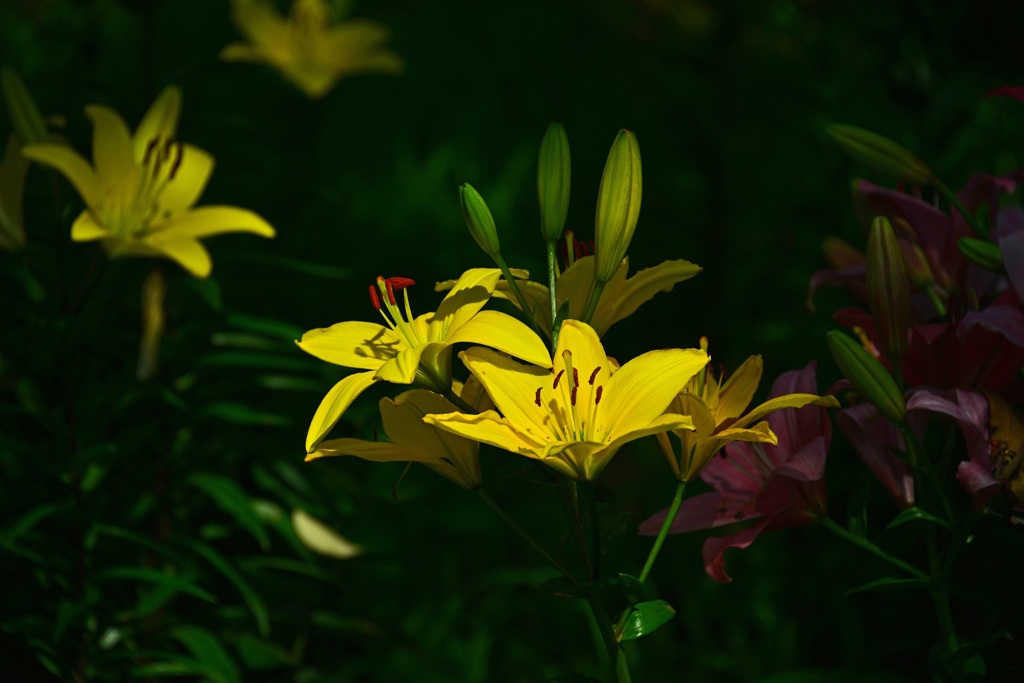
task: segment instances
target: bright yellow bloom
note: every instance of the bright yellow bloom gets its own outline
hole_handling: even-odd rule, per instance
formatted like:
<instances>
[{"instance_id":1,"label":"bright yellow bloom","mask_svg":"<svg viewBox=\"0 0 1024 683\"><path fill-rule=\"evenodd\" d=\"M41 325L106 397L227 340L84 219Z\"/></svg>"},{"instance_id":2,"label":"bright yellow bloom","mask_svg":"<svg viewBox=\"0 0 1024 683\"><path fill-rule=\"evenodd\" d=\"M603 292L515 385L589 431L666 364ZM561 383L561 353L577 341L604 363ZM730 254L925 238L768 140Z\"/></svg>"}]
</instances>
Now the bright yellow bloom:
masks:
<instances>
[{"instance_id":1,"label":"bright yellow bloom","mask_svg":"<svg viewBox=\"0 0 1024 683\"><path fill-rule=\"evenodd\" d=\"M687 382L709 361L706 352L695 349L654 350L633 359L613 372L613 361L607 357L594 329L582 322L567 320L561 327L553 369L526 366L490 349L476 347L463 352L460 357L486 390L501 414L489 410L473 416L457 412L441 415L428 415L424 421L453 433L541 461L565 475L586 480L595 479L623 444L644 436L670 430L693 429L691 419L685 415L664 413L669 404Z\"/></svg>"},{"instance_id":2,"label":"bright yellow bloom","mask_svg":"<svg viewBox=\"0 0 1024 683\"><path fill-rule=\"evenodd\" d=\"M333 88L341 77L370 72L397 74L404 70L404 62L397 54L384 46L389 38L388 29L372 20L352 20L330 25L330 10L325 0L293 0L289 16L285 19L263 0L233 0L233 20L249 43L231 43L223 49L220 56L225 61L264 63L272 66L310 98L320 98Z\"/></svg>"},{"instance_id":3,"label":"bright yellow bloom","mask_svg":"<svg viewBox=\"0 0 1024 683\"><path fill-rule=\"evenodd\" d=\"M306 461L330 456L349 455L376 462L419 462L467 490L480 487L481 477L478 454L479 443L441 430L424 423L423 418L428 414L453 412L457 408L444 398L431 391L415 389L403 393L394 401L388 398L381 399L379 406L385 433L390 442L371 442L350 438L345 438L323 441L316 451L307 455ZM463 399L469 400L464 392Z\"/></svg>"},{"instance_id":4,"label":"bright yellow bloom","mask_svg":"<svg viewBox=\"0 0 1024 683\"><path fill-rule=\"evenodd\" d=\"M687 280L701 272L702 267L684 260L671 260L641 271L628 278L629 262L628 257L623 260L614 276L607 282L590 324L601 338L612 325L628 317L658 293L671 291L675 284ZM557 279L556 287L558 306L568 299L569 307L567 318L579 320L583 317L594 283L594 256L586 256L575 260ZM550 307L548 303L549 291L545 285L525 279L517 279L517 283L539 326L550 334L551 326ZM493 295L508 300L519 308L518 300L512 295L506 280L500 280ZM450 280L436 284L437 291L449 289L456 281ZM513 268L512 273L517 277L528 278L528 272Z\"/></svg>"},{"instance_id":5,"label":"bright yellow bloom","mask_svg":"<svg viewBox=\"0 0 1024 683\"><path fill-rule=\"evenodd\" d=\"M22 148L16 136L12 134L8 139L4 160L0 167L0 248L12 251L20 249L25 243L25 235L22 209L24 180L28 167L28 162L22 154Z\"/></svg>"},{"instance_id":6,"label":"bright yellow bloom","mask_svg":"<svg viewBox=\"0 0 1024 683\"><path fill-rule=\"evenodd\" d=\"M810 394L789 394L770 399L743 416L760 381L763 370L762 356L756 355L749 358L723 383L707 368L697 374L671 402L668 410L674 413L682 413L691 415L694 427L692 431L675 431L682 444L678 454L674 451L667 434L659 434L658 439L675 475L683 481L691 481L700 474L717 451L731 441L756 442L778 444L778 438L763 418L771 412L785 408L798 408L808 405L838 407L838 403L833 396L822 397ZM707 338L701 338L701 349L707 350Z\"/></svg>"},{"instance_id":7,"label":"bright yellow bloom","mask_svg":"<svg viewBox=\"0 0 1024 683\"><path fill-rule=\"evenodd\" d=\"M204 189L213 169L214 160L207 152L173 139L180 110L181 96L178 88L171 86L163 91L147 113L133 136L119 114L105 106L91 105L85 109L94 126L93 153L94 167L70 147L54 144L27 145L23 152L26 158L55 167L72 183L87 206L72 225L72 240L81 242L101 240L111 257L132 256L154 256L172 259L197 277L206 277L212 269L211 258L198 239L227 232L250 232L266 237L274 237L274 229L258 215L250 211L230 206L193 207Z\"/></svg>"},{"instance_id":8,"label":"bright yellow bloom","mask_svg":"<svg viewBox=\"0 0 1024 683\"><path fill-rule=\"evenodd\" d=\"M374 383L381 380L401 384L415 383L442 393L451 387L451 345L458 343L484 344L534 364L550 367L548 352L542 340L524 324L501 312L480 310L489 299L501 274L498 269L471 269L464 274L442 302L436 312L413 317L406 288L413 282L400 278L377 278L377 290L370 288L371 298L384 318L386 325L355 321L341 322L330 327L307 331L297 344L306 352L330 363L368 371L345 377L330 390L321 403L311 423L306 440L307 452L312 453L356 397ZM403 288L404 310L399 307L394 297L394 289Z\"/></svg>"}]
</instances>

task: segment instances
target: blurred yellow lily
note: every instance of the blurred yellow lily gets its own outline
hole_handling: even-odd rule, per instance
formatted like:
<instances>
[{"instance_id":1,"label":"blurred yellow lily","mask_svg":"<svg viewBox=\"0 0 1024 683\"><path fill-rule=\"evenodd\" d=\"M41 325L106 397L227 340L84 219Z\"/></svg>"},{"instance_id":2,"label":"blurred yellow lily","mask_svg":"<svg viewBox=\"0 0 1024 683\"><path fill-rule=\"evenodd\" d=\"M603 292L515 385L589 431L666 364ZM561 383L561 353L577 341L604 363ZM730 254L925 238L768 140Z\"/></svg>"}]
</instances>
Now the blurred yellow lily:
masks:
<instances>
[{"instance_id":1,"label":"blurred yellow lily","mask_svg":"<svg viewBox=\"0 0 1024 683\"><path fill-rule=\"evenodd\" d=\"M731 441L767 443L778 446L778 438L763 418L773 411L785 408L798 408L808 405L835 407L839 405L834 397L799 393L788 394L771 399L744 415L763 374L763 361L760 355L750 356L724 383L707 368L696 374L679 394L672 400L668 410L673 413L683 413L691 416L694 429L674 431L681 443L680 452L676 453L666 433L658 434L658 440L676 477L683 481L691 481L700 474L717 451ZM708 339L702 338L700 344L702 350L707 351Z\"/></svg>"},{"instance_id":2,"label":"blurred yellow lily","mask_svg":"<svg viewBox=\"0 0 1024 683\"><path fill-rule=\"evenodd\" d=\"M311 453L358 395L378 381L418 385L442 393L452 388L451 345L458 343L484 344L534 364L550 367L550 359L543 341L524 324L504 313L481 309L489 299L501 274L498 269L471 269L462 276L435 312L413 317L406 288L414 282L403 278L378 278L376 288L370 287L371 301L384 318L386 325L355 321L349 321L306 332L297 344L308 353L330 363L368 371L347 376L332 388L322 401L309 428L306 443L307 452ZM403 290L404 310L397 305L395 290Z\"/></svg>"},{"instance_id":3,"label":"blurred yellow lily","mask_svg":"<svg viewBox=\"0 0 1024 683\"><path fill-rule=\"evenodd\" d=\"M3 162L0 166L0 248L13 252L24 246L25 240L22 205L24 180L28 167L28 162L22 154L22 148L16 136L12 134L8 139Z\"/></svg>"},{"instance_id":4,"label":"blurred yellow lily","mask_svg":"<svg viewBox=\"0 0 1024 683\"><path fill-rule=\"evenodd\" d=\"M671 260L640 271L628 278L629 262L628 256L622 262L613 277L607 283L590 324L601 338L611 326L629 316L658 293L671 291L675 284L687 280L701 272L702 267L684 260ZM569 300L568 319L582 319L594 285L595 257L591 255L576 259L556 280L557 301L559 308L565 300ZM548 303L549 291L546 285L524 279L517 279L517 283L538 325L546 332L551 332L551 317ZM496 287L494 297L506 299L519 308L518 300L511 293L507 282L503 278ZM435 285L440 292L449 289L454 283L454 279ZM528 278L528 272L512 268L515 277Z\"/></svg>"},{"instance_id":5,"label":"blurred yellow lily","mask_svg":"<svg viewBox=\"0 0 1024 683\"><path fill-rule=\"evenodd\" d=\"M542 461L564 475L590 481L596 478L623 444L644 436L670 430L693 429L689 416L664 412L673 398L709 360L705 351L694 349L651 350L614 370L594 329L582 322L567 320L562 327L555 353L555 368L549 369L524 365L488 348L473 347L460 355L472 374L480 381L500 412L490 410L472 416L458 412L427 415L424 422L461 436Z\"/></svg>"},{"instance_id":6,"label":"blurred yellow lily","mask_svg":"<svg viewBox=\"0 0 1024 683\"><path fill-rule=\"evenodd\" d=\"M364 19L346 21L330 26L330 10L325 0L293 0L289 16L284 18L262 0L233 0L233 20L249 42L229 44L219 55L225 61L264 63L272 66L310 98L320 98L333 88L340 78L356 74L372 72L396 74L403 72L404 62L397 54L384 46L389 37L388 29L376 22Z\"/></svg>"},{"instance_id":7,"label":"blurred yellow lily","mask_svg":"<svg viewBox=\"0 0 1024 683\"><path fill-rule=\"evenodd\" d=\"M388 398L381 399L379 406L385 434L390 441L384 442L345 438L323 441L315 451L306 456L306 462L324 457L349 455L376 462L419 462L463 488L476 490L482 482L478 455L479 443L443 431L424 423L423 418L428 414L453 412L457 408L443 397L431 391L415 389L403 393L393 401ZM462 398L474 404L467 394L463 393Z\"/></svg>"},{"instance_id":8,"label":"blurred yellow lily","mask_svg":"<svg viewBox=\"0 0 1024 683\"><path fill-rule=\"evenodd\" d=\"M180 111L181 95L177 87L169 86L157 97L133 136L119 114L106 106L88 105L85 112L94 124L93 167L80 155L69 147L56 144L27 145L22 152L26 158L54 167L72 183L87 206L72 224L72 240L81 242L101 240L111 257L132 256L158 256L174 260L196 277L206 277L212 269L211 258L198 239L227 232L248 232L272 238L275 230L258 215L248 210L227 206L192 208L204 189L213 170L214 160L207 152L173 139Z\"/></svg>"}]
</instances>

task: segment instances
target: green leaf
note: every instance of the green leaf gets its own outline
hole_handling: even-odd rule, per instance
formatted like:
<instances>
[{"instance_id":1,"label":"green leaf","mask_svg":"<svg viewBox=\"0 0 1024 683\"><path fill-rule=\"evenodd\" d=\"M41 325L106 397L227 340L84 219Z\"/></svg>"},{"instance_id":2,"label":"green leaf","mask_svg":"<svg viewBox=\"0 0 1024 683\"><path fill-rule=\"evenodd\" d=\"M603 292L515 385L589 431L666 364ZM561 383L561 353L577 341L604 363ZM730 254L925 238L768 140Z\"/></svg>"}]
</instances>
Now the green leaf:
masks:
<instances>
[{"instance_id":1,"label":"green leaf","mask_svg":"<svg viewBox=\"0 0 1024 683\"><path fill-rule=\"evenodd\" d=\"M241 404L230 402L220 402L209 405L203 412L207 415L233 424L248 425L275 426L287 426L292 422L288 417L260 411Z\"/></svg>"},{"instance_id":2,"label":"green leaf","mask_svg":"<svg viewBox=\"0 0 1024 683\"><path fill-rule=\"evenodd\" d=\"M98 581L122 579L148 582L171 590L188 594L211 603L217 603L215 596L195 584L196 576L191 574L172 575L156 569L137 567L117 567L100 572L94 575L94 579Z\"/></svg>"},{"instance_id":3,"label":"green leaf","mask_svg":"<svg viewBox=\"0 0 1024 683\"><path fill-rule=\"evenodd\" d=\"M905 588L919 588L928 589L929 586L927 581L915 578L896 578L888 577L869 582L846 590L846 595L856 594L855 593L876 591Z\"/></svg>"},{"instance_id":4,"label":"green leaf","mask_svg":"<svg viewBox=\"0 0 1024 683\"><path fill-rule=\"evenodd\" d=\"M947 658L947 664L952 667L966 663L984 650L1002 640L1008 640L1012 642L1014 639L1012 633L1006 629L1001 629L991 634L972 641L962 643L953 654Z\"/></svg>"},{"instance_id":5,"label":"green leaf","mask_svg":"<svg viewBox=\"0 0 1024 683\"><path fill-rule=\"evenodd\" d=\"M298 649L294 654L288 652L276 644L260 639L250 634L243 634L237 639L236 646L242 661L247 669L257 671L294 666L298 664L301 658L302 649Z\"/></svg>"},{"instance_id":6,"label":"green leaf","mask_svg":"<svg viewBox=\"0 0 1024 683\"><path fill-rule=\"evenodd\" d=\"M234 313L229 313L226 320L230 325L246 331L291 342L301 338L304 330L290 323L278 320Z\"/></svg>"},{"instance_id":7,"label":"green leaf","mask_svg":"<svg viewBox=\"0 0 1024 683\"><path fill-rule=\"evenodd\" d=\"M624 573L620 573L617 578L618 584L621 588L624 595L630 603L638 602L642 599L644 592L644 584L637 578Z\"/></svg>"},{"instance_id":8,"label":"green leaf","mask_svg":"<svg viewBox=\"0 0 1024 683\"><path fill-rule=\"evenodd\" d=\"M39 523L45 519L61 513L74 506L74 502L69 499L40 506L17 518L4 533L0 534L0 541L13 547L19 538L26 534Z\"/></svg>"},{"instance_id":9,"label":"green leaf","mask_svg":"<svg viewBox=\"0 0 1024 683\"><path fill-rule=\"evenodd\" d=\"M195 368L238 368L283 371L308 371L316 366L304 357L294 357L281 354L256 351L225 350L212 352L204 355L195 363Z\"/></svg>"},{"instance_id":10,"label":"green leaf","mask_svg":"<svg viewBox=\"0 0 1024 683\"><path fill-rule=\"evenodd\" d=\"M257 384L263 388L275 391L301 391L315 393L322 393L323 389L323 382L293 375L275 374L271 375L261 375L256 378Z\"/></svg>"},{"instance_id":11,"label":"green leaf","mask_svg":"<svg viewBox=\"0 0 1024 683\"><path fill-rule=\"evenodd\" d=\"M870 494L870 490L868 486L861 486L851 497L848 504L848 529L855 535L863 538L866 537L868 521L867 520L867 510Z\"/></svg>"},{"instance_id":12,"label":"green leaf","mask_svg":"<svg viewBox=\"0 0 1024 683\"><path fill-rule=\"evenodd\" d=\"M311 276L327 279L348 279L352 277L352 270L327 265L311 263L306 261L284 257L275 254L255 253L236 254L232 255L241 261L269 265Z\"/></svg>"},{"instance_id":13,"label":"green leaf","mask_svg":"<svg viewBox=\"0 0 1024 683\"><path fill-rule=\"evenodd\" d=\"M918 507L911 507L902 511L887 525L886 530L890 530L908 522L920 520L930 522L946 528L950 526L948 522Z\"/></svg>"},{"instance_id":14,"label":"green leaf","mask_svg":"<svg viewBox=\"0 0 1024 683\"><path fill-rule=\"evenodd\" d=\"M618 638L620 642L636 639L651 634L674 617L675 611L670 604L663 600L655 600L638 603L631 609L626 621Z\"/></svg>"},{"instance_id":15,"label":"green leaf","mask_svg":"<svg viewBox=\"0 0 1024 683\"><path fill-rule=\"evenodd\" d=\"M240 679L237 667L216 637L208 631L196 626L180 626L173 629L170 635L184 645L203 667L218 674L215 679L219 682L228 683L238 683Z\"/></svg>"},{"instance_id":16,"label":"green leaf","mask_svg":"<svg viewBox=\"0 0 1024 683\"><path fill-rule=\"evenodd\" d=\"M211 497L221 509L233 516L236 521L253 535L260 544L261 549L266 550L270 548L269 538L259 518L252 508L249 497L244 490L231 480L220 475L209 473L195 473L189 477L188 481Z\"/></svg>"},{"instance_id":17,"label":"green leaf","mask_svg":"<svg viewBox=\"0 0 1024 683\"><path fill-rule=\"evenodd\" d=\"M232 583L242 596L256 621L259 634L264 637L268 636L270 632L269 613L262 599L240 573L221 555L208 545L193 539L187 539L186 544L210 563L226 578Z\"/></svg>"}]
</instances>

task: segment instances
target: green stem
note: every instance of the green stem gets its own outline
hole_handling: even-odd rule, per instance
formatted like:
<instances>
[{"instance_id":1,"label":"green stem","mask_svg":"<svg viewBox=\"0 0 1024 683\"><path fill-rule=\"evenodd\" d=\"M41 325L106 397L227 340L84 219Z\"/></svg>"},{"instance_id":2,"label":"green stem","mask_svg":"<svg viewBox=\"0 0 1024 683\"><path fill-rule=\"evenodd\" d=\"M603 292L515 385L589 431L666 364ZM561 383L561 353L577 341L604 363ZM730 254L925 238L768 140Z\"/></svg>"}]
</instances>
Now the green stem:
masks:
<instances>
[{"instance_id":1,"label":"green stem","mask_svg":"<svg viewBox=\"0 0 1024 683\"><path fill-rule=\"evenodd\" d=\"M930 577L930 586L934 608L947 655L953 654L958 648L958 641L955 631L949 599L946 581L943 575L943 566L938 554L936 535L938 530L933 527L928 530L926 541ZM960 666L953 673L959 681L960 677L958 673Z\"/></svg>"},{"instance_id":2,"label":"green stem","mask_svg":"<svg viewBox=\"0 0 1024 683\"><path fill-rule=\"evenodd\" d=\"M639 577L641 585L645 582L649 575L657 558L661 548L676 517L682 502L686 485L686 481L680 481L678 485L667 515L647 559Z\"/></svg>"},{"instance_id":3,"label":"green stem","mask_svg":"<svg viewBox=\"0 0 1024 683\"><path fill-rule=\"evenodd\" d=\"M586 599L591 609L592 615L601 634L610 662L614 670L616 683L631 683L631 678L628 661L616 638L615 632L612 627L611 617L604 605L597 596L592 595Z\"/></svg>"},{"instance_id":4,"label":"green stem","mask_svg":"<svg viewBox=\"0 0 1024 683\"><path fill-rule=\"evenodd\" d=\"M552 555L527 531L513 519L485 492L481 489L477 489L477 493L482 502L498 516L518 535L538 552L553 566L571 581L577 584L579 580L571 570L563 563Z\"/></svg>"},{"instance_id":5,"label":"green stem","mask_svg":"<svg viewBox=\"0 0 1024 683\"><path fill-rule=\"evenodd\" d=\"M579 510L577 489L575 480L565 479L561 486L561 499L563 510L570 528L571 534L576 544L578 552L584 567L584 575L589 577L593 576L589 553L586 542L582 532L582 521L580 517Z\"/></svg>"},{"instance_id":6,"label":"green stem","mask_svg":"<svg viewBox=\"0 0 1024 683\"><path fill-rule=\"evenodd\" d=\"M929 576L917 568L890 554L865 538L852 533L829 517L823 517L821 521L824 527L842 538L864 549L918 579L925 581L929 581Z\"/></svg>"},{"instance_id":7,"label":"green stem","mask_svg":"<svg viewBox=\"0 0 1024 683\"><path fill-rule=\"evenodd\" d=\"M453 389L449 388L441 392L440 392L447 400L458 408L466 414L475 415L481 412L469 404L455 393Z\"/></svg>"},{"instance_id":8,"label":"green stem","mask_svg":"<svg viewBox=\"0 0 1024 683\"><path fill-rule=\"evenodd\" d=\"M508 266L500 252L493 255L493 259L503 274L524 315L528 318L532 327L540 334L541 330L537 324L532 308L528 305L519 287Z\"/></svg>"},{"instance_id":9,"label":"green stem","mask_svg":"<svg viewBox=\"0 0 1024 683\"><path fill-rule=\"evenodd\" d=\"M939 179L934 180L935 186L939 191L958 211L977 232L980 236L988 237L988 231L977 219L963 204L952 190Z\"/></svg>"},{"instance_id":10,"label":"green stem","mask_svg":"<svg viewBox=\"0 0 1024 683\"><path fill-rule=\"evenodd\" d=\"M946 519L951 525L955 524L955 517L950 504L943 492L943 488L932 463L929 459L920 457L919 453L924 453L924 448L906 421L899 426L916 477L923 475L928 478L942 507Z\"/></svg>"},{"instance_id":11,"label":"green stem","mask_svg":"<svg viewBox=\"0 0 1024 683\"><path fill-rule=\"evenodd\" d=\"M596 580L600 578L600 572L602 557L602 551L601 534L597 504L593 484L589 482L582 483L584 501L587 508L591 532L592 574L591 579Z\"/></svg>"},{"instance_id":12,"label":"green stem","mask_svg":"<svg viewBox=\"0 0 1024 683\"><path fill-rule=\"evenodd\" d=\"M606 282L595 281L593 289L591 291L590 298L582 321L589 324L595 312L604 289Z\"/></svg>"},{"instance_id":13,"label":"green stem","mask_svg":"<svg viewBox=\"0 0 1024 683\"><path fill-rule=\"evenodd\" d=\"M547 252L548 288L549 292L551 323L552 338L551 342L552 354L557 346L558 333L559 331L556 326L557 310L557 296L556 289L557 277L556 240L548 240L546 244Z\"/></svg>"}]
</instances>

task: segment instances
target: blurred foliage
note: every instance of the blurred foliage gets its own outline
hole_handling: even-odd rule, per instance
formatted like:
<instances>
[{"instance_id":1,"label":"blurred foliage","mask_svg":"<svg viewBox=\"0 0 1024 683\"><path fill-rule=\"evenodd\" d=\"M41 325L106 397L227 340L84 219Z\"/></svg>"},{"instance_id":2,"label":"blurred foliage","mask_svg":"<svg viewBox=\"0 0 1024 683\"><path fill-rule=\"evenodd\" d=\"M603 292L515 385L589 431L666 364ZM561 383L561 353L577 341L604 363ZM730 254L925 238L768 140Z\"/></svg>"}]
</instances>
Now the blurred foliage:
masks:
<instances>
[{"instance_id":1,"label":"blurred foliage","mask_svg":"<svg viewBox=\"0 0 1024 683\"><path fill-rule=\"evenodd\" d=\"M849 200L849 180L858 173L823 135L826 122L854 123L900 141L958 188L972 171L1007 172L1022 165L1024 118L1015 101L981 99L988 89L1018 81L1024 16L1014 4L992 1L830 3L796 0L479 3L396 0L354 4L354 13L388 25L406 74L347 78L322 100L311 102L268 67L218 62L220 48L238 39L226 0L15 0L0 4L0 63L17 71L45 115L65 118L62 134L83 152L92 136L83 106L107 103L134 126L160 89L173 82L185 93L179 138L212 152L218 164L203 203L245 206L266 217L279 233L272 243L236 234L211 241L215 274L198 282L167 262L166 323L158 374L143 382L134 378L141 323L140 288L154 261L105 261L95 244L71 244L68 227L82 206L62 178L38 165L30 168L25 207L28 247L19 254L0 252L0 573L0 647L6 680L151 680L168 677L215 681L540 681L570 672L603 676L599 637L589 630L583 602L537 592L553 572L472 497L424 469L336 460L303 464L302 440L309 418L338 373L294 348L302 330L372 316L365 289L376 275L413 277L419 310L430 310L430 285L483 262L460 217L456 187L467 180L489 199L509 265L543 272L534 184L536 146L551 119L564 123L575 158L568 228L589 239L600 169L616 129L636 130L645 165L645 204L630 256L635 269L676 257L702 264L704 273L644 307L605 340L615 356L710 339L714 362L732 370L750 353L764 353L767 377L824 357L829 318L804 310L808 276L821 266L820 241L830 232L863 243ZM843 593L888 570L867 555L856 560L818 527L778 534L733 561L734 584L716 585L700 567L701 533L670 537L650 583L678 612L665 628L626 647L637 663L633 680L809 682L926 680L924 660L935 636L925 592ZM968 634L992 632L994 613L1023 638L1018 585L1022 554L1018 530L992 524L956 579L987 610L960 614ZM653 443L640 442L613 463L598 488L605 516L637 522L668 504L674 483ZM546 521L557 512L516 458L486 450L484 477L492 496L553 548L566 543ZM861 491L884 509L890 504L844 443L830 455L830 508L843 512ZM314 555L299 541L290 520L302 509L363 549L348 561ZM374 391L346 414L345 434L369 439L378 429ZM609 565L635 570L651 541L626 532L610 549ZM1019 644L993 644L992 681L1020 680ZM817 309L834 310L844 295L823 290ZM881 536L893 548L909 541L898 528ZM821 387L839 374L823 360ZM12 129L7 113L0 113L0 135Z\"/></svg>"}]
</instances>

